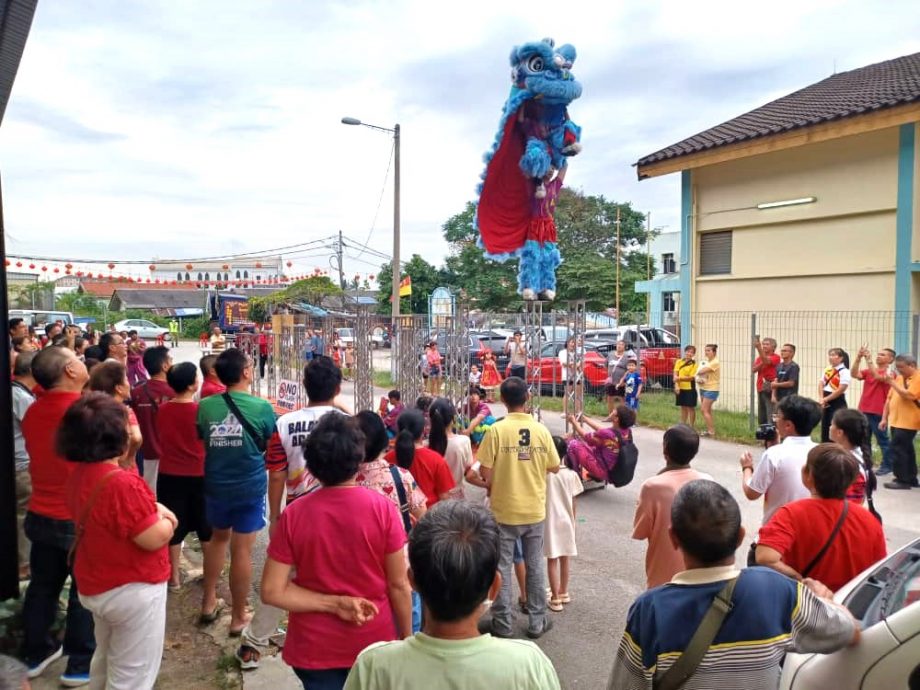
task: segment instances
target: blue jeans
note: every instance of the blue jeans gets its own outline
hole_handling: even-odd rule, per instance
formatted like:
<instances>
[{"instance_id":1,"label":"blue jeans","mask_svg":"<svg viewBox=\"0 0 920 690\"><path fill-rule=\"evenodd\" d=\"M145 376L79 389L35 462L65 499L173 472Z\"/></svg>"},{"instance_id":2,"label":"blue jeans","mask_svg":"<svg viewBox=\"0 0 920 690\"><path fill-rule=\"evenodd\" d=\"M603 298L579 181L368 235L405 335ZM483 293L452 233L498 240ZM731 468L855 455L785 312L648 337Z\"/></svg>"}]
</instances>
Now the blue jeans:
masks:
<instances>
[{"instance_id":1,"label":"blue jeans","mask_svg":"<svg viewBox=\"0 0 920 690\"><path fill-rule=\"evenodd\" d=\"M67 609L63 653L68 656L66 672L71 673L89 673L90 664L95 648L93 615L81 605L78 596L77 586L68 563L68 552L74 537L73 522L57 520L28 512L24 524L25 533L31 542L30 562L31 578L25 596L22 614L24 630L22 657L27 664L37 664L55 651L60 645L57 639L52 638L50 631L58 612L58 600L67 577L72 577Z\"/></svg>"},{"instance_id":2,"label":"blue jeans","mask_svg":"<svg viewBox=\"0 0 920 690\"><path fill-rule=\"evenodd\" d=\"M512 631L511 589L515 545L519 540L522 546L526 570L526 597L528 604L528 629L533 632L542 632L545 624L546 610L546 596L544 580L544 569L543 542L544 522L525 525L510 525L500 524L501 542L499 569L502 576L502 586L491 608L493 630L510 635Z\"/></svg>"},{"instance_id":3,"label":"blue jeans","mask_svg":"<svg viewBox=\"0 0 920 690\"><path fill-rule=\"evenodd\" d=\"M295 674L302 683L305 690L342 690L350 670L349 668L339 669L326 669L318 670L293 668Z\"/></svg>"},{"instance_id":4,"label":"blue jeans","mask_svg":"<svg viewBox=\"0 0 920 690\"><path fill-rule=\"evenodd\" d=\"M882 417L878 414L864 413L869 423L871 434L876 440L882 455L882 460L878 470L892 472L892 464L890 446L890 440L887 431L883 431L878 428Z\"/></svg>"}]
</instances>

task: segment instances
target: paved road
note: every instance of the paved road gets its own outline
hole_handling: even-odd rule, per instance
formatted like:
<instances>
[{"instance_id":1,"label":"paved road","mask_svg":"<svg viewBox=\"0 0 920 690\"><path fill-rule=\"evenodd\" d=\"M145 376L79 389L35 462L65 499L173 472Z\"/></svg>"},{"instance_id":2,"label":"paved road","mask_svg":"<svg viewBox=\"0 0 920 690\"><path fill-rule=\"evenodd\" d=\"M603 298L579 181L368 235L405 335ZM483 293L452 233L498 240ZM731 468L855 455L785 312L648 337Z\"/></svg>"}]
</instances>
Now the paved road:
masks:
<instances>
[{"instance_id":1,"label":"paved road","mask_svg":"<svg viewBox=\"0 0 920 690\"><path fill-rule=\"evenodd\" d=\"M561 613L552 614L555 627L539 644L555 664L564 688L568 690L579 688L596 689L605 686L630 603L644 588L645 578L644 567L645 545L630 538L633 513L641 482L656 473L663 465L661 454L662 431L639 427L635 433L640 459L634 483L620 489L608 488L587 493L578 499L578 557L573 563L570 591L574 601ZM741 505L744 524L749 534L756 534L762 513L760 503L747 501L740 491L739 454L750 447L704 439L694 467L708 473L731 490ZM877 495L877 507L884 517L890 551L920 536L920 491L894 492L881 489ZM287 684L294 677L278 663L252 674L245 674L246 687L297 687ZM199 355L197 347L184 346L175 350L175 361L196 360ZM558 413L547 412L543 420L554 433L562 433L563 421ZM742 566L750 539L738 550L738 563ZM526 623L522 614L518 614L517 626L522 633Z\"/></svg>"}]
</instances>

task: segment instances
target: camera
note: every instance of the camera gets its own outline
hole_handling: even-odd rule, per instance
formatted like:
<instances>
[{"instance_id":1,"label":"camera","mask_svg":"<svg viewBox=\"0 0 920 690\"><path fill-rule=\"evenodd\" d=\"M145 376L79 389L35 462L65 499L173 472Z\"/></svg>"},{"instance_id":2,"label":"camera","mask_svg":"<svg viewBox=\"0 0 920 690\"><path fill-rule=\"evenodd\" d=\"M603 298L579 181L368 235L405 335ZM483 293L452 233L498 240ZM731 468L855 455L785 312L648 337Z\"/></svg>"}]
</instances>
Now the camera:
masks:
<instances>
[{"instance_id":1,"label":"camera","mask_svg":"<svg viewBox=\"0 0 920 690\"><path fill-rule=\"evenodd\" d=\"M755 439L762 441L774 441L777 437L777 430L774 424L766 423L768 424L760 424L755 433Z\"/></svg>"}]
</instances>

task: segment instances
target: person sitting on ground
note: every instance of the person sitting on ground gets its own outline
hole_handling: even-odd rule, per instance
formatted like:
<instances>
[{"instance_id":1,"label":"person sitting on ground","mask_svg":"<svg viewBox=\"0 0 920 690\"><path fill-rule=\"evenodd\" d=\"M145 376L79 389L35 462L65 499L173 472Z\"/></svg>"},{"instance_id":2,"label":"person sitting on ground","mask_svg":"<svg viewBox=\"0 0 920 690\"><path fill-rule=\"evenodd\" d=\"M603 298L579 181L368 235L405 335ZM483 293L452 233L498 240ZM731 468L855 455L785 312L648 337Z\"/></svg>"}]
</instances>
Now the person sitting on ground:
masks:
<instances>
[{"instance_id":1,"label":"person sitting on ground","mask_svg":"<svg viewBox=\"0 0 920 690\"><path fill-rule=\"evenodd\" d=\"M386 399L381 403L381 415L388 434L390 439L395 438L398 432L397 421L399 417L405 409L405 405L401 402L401 394L399 390L393 388L388 394ZM386 403L386 412L383 411Z\"/></svg>"},{"instance_id":2,"label":"person sitting on ground","mask_svg":"<svg viewBox=\"0 0 920 690\"><path fill-rule=\"evenodd\" d=\"M436 398L429 411L431 423L431 432L429 436L429 448L439 453L445 458L456 485L450 492L450 498L462 500L465 496L463 486L464 479L477 486L486 487L479 474L473 467L475 462L469 437L455 433L456 410L451 402L444 398Z\"/></svg>"},{"instance_id":3,"label":"person sitting on ground","mask_svg":"<svg viewBox=\"0 0 920 690\"><path fill-rule=\"evenodd\" d=\"M88 390L107 394L120 403L125 404L130 398L130 389L124 365L116 361L107 360L94 367L87 386ZM125 454L120 460L119 465L124 469L135 474L139 474L136 459L137 453L143 442L142 432L134 411L129 406L127 410L128 420L128 443Z\"/></svg>"},{"instance_id":4,"label":"person sitting on ground","mask_svg":"<svg viewBox=\"0 0 920 690\"><path fill-rule=\"evenodd\" d=\"M219 394L226 392L226 386L223 385L217 375L214 366L218 356L213 354L207 354L201 358L199 365L203 378L199 395L199 399L202 400L212 395Z\"/></svg>"},{"instance_id":5,"label":"person sitting on ground","mask_svg":"<svg viewBox=\"0 0 920 690\"><path fill-rule=\"evenodd\" d=\"M261 588L262 602L291 612L282 659L291 666L305 687L341 688L359 652L372 643L411 636L411 589L408 581L404 549L406 534L398 508L384 496L356 485L355 478L365 454L365 440L354 419L338 414L326 414L319 419L307 438L304 453L309 471L324 487L298 498L282 512L270 541ZM343 597L327 596L327 608L314 605L315 596L334 593L363 596L358 617L352 615L353 607L344 596L345 615L340 614Z\"/></svg>"},{"instance_id":6,"label":"person sitting on ground","mask_svg":"<svg viewBox=\"0 0 920 690\"><path fill-rule=\"evenodd\" d=\"M782 506L760 530L756 551L756 564L770 567L796 580L811 577L836 591L865 569L886 556L885 536L880 522L862 506L846 500L846 493L858 473L858 465L853 455L835 443L823 443L810 450L801 479L813 496ZM822 554L825 544L829 545Z\"/></svg>"},{"instance_id":7,"label":"person sitting on ground","mask_svg":"<svg viewBox=\"0 0 920 690\"><path fill-rule=\"evenodd\" d=\"M413 530L409 542L410 580L421 596L426 615L423 631L406 640L372 645L360 653L347 679L345 690L400 690L404 688L464 688L470 690L509 690L520 688L559 689L560 683L551 662L533 642L504 640L488 635L480 635L476 627L488 599L494 599L501 585L501 578L497 571L500 551L500 529L487 509L460 501L441 503L427 513Z\"/></svg>"},{"instance_id":8,"label":"person sitting on ground","mask_svg":"<svg viewBox=\"0 0 920 690\"><path fill-rule=\"evenodd\" d=\"M748 500L757 500L764 496L762 525L766 523L779 508L787 503L808 497L810 493L802 482L802 471L806 462L808 452L816 445L809 436L821 419L821 410L816 402L798 395L791 395L781 399L774 412L773 421L778 437L783 441L765 450L755 470L751 453L746 452L741 456L742 478L742 489Z\"/></svg>"},{"instance_id":9,"label":"person sitting on ground","mask_svg":"<svg viewBox=\"0 0 920 690\"><path fill-rule=\"evenodd\" d=\"M633 539L649 541L645 561L648 589L670 582L672 577L684 569L683 559L679 550L672 544L669 534L671 526L671 507L675 496L682 486L697 479L713 479L710 475L691 468L690 463L699 451L700 437L695 430L685 425L676 425L668 429L663 436L663 455L666 465L656 475L644 481L641 487L634 518Z\"/></svg>"},{"instance_id":10,"label":"person sitting on ground","mask_svg":"<svg viewBox=\"0 0 920 690\"><path fill-rule=\"evenodd\" d=\"M411 472L414 478L426 496L428 509L441 500L447 500L455 484L449 468L443 456L435 451L423 446L424 417L419 410L409 409L403 412L398 421L398 431L395 448L387 453L385 457L388 463L396 465Z\"/></svg>"},{"instance_id":11,"label":"person sitting on ground","mask_svg":"<svg viewBox=\"0 0 920 690\"><path fill-rule=\"evenodd\" d=\"M727 690L778 688L783 658L787 651L829 653L860 641L860 626L844 606L833 603L833 593L818 581L807 579L797 582L768 568L754 567L740 571L735 568L735 553L744 537L739 506L727 489L712 481L701 479L684 484L675 497L671 509L671 541L682 553L686 570L675 575L669 584L646 591L631 605L608 685L608 690L646 690L659 683L686 651L690 640L718 595L731 601L731 608L698 664L682 687L688 690L721 688Z\"/></svg>"},{"instance_id":12,"label":"person sitting on ground","mask_svg":"<svg viewBox=\"0 0 920 690\"><path fill-rule=\"evenodd\" d=\"M156 420L160 441L160 464L157 479L157 498L178 517L178 525L168 547L171 567L170 588L175 592L181 585L180 572L181 546L186 536L194 531L201 545L204 556L204 570L200 619L202 623L212 623L218 602L216 591L223 557L211 546L212 528L207 518L205 507L204 476L205 451L197 429L198 404L194 399L198 386L197 368L190 362L184 362L171 367L167 373L167 381L176 396L160 407Z\"/></svg>"},{"instance_id":13,"label":"person sitting on ground","mask_svg":"<svg viewBox=\"0 0 920 690\"><path fill-rule=\"evenodd\" d=\"M76 541L73 553L73 567L81 603L93 616L96 645L90 668L90 683L97 688L152 690L156 681L162 657L165 634L167 586L169 575L168 543L177 524L176 515L158 503L142 478L118 467L127 445L127 411L123 404L102 393L88 393L70 407L64 415L56 435L56 446L59 454L74 464L75 468L68 481L68 505L76 523Z\"/></svg>"},{"instance_id":14,"label":"person sitting on ground","mask_svg":"<svg viewBox=\"0 0 920 690\"><path fill-rule=\"evenodd\" d=\"M606 482L618 461L621 443L633 441L631 429L636 419L636 412L624 404L619 404L610 415L613 423L611 427L602 427L601 424L588 417L579 418L573 415L568 418L573 430L573 435L569 440L567 454L572 468L583 478L589 477L597 481ZM595 430L591 433L585 429L581 422Z\"/></svg>"}]
</instances>

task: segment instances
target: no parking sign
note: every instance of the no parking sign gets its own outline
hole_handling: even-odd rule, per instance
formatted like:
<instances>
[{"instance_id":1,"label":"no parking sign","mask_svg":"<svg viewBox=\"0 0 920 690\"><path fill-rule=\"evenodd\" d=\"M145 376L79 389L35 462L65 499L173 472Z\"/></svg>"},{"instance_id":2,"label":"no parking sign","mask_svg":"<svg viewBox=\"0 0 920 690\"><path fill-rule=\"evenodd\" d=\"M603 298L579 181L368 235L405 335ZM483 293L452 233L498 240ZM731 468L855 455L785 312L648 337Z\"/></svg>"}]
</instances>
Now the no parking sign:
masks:
<instances>
[{"instance_id":1,"label":"no parking sign","mask_svg":"<svg viewBox=\"0 0 920 690\"><path fill-rule=\"evenodd\" d=\"M297 400L299 388L299 382L288 380L280 380L278 388L276 405L281 408L294 411L297 406Z\"/></svg>"}]
</instances>

